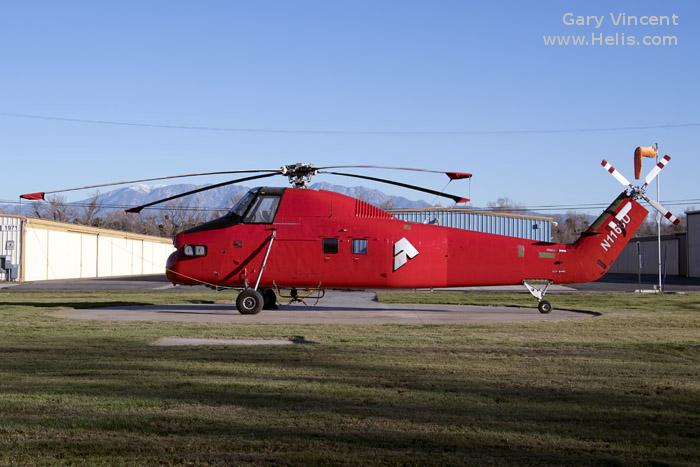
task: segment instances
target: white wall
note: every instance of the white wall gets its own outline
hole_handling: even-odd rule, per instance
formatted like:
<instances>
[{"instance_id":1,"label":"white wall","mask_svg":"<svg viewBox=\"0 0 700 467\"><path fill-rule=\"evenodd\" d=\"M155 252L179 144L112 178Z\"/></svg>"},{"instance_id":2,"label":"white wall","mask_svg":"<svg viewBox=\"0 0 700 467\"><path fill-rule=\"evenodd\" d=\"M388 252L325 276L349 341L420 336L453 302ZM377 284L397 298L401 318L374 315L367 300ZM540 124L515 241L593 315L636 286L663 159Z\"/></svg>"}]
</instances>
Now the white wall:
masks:
<instances>
[{"instance_id":1,"label":"white wall","mask_svg":"<svg viewBox=\"0 0 700 467\"><path fill-rule=\"evenodd\" d=\"M77 233L61 231L54 231L48 230L48 274L47 279L77 278L81 277L81 234Z\"/></svg>"},{"instance_id":2,"label":"white wall","mask_svg":"<svg viewBox=\"0 0 700 467\"><path fill-rule=\"evenodd\" d=\"M25 227L25 250L24 265L25 269L24 280L27 281L46 280L48 277L48 242L49 230L37 229Z\"/></svg>"},{"instance_id":3,"label":"white wall","mask_svg":"<svg viewBox=\"0 0 700 467\"><path fill-rule=\"evenodd\" d=\"M175 250L171 243L164 243L154 238L140 237L130 238L115 232L97 232L95 228L90 232L75 231L51 228L41 225L30 225L25 227L25 281L80 278L123 276L164 273L167 257Z\"/></svg>"},{"instance_id":4,"label":"white wall","mask_svg":"<svg viewBox=\"0 0 700 467\"><path fill-rule=\"evenodd\" d=\"M97 236L89 234L81 234L81 273L80 277L97 277Z\"/></svg>"}]
</instances>

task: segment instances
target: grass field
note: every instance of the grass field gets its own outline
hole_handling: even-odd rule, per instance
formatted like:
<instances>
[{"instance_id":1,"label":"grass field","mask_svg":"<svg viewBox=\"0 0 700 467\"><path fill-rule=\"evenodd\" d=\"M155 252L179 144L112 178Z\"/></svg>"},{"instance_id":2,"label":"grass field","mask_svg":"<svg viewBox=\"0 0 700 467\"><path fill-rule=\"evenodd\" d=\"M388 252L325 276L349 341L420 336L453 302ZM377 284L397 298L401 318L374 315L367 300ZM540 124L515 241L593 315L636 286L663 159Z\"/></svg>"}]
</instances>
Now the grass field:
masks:
<instances>
[{"instance_id":1,"label":"grass field","mask_svg":"<svg viewBox=\"0 0 700 467\"><path fill-rule=\"evenodd\" d=\"M57 308L83 308L113 304L205 302L216 296L210 293L128 292L102 293L0 292L0 464L342 464L597 464L601 463L700 464L700 295L550 294L555 307L603 312L601 316L576 320L493 325L427 326L391 325L207 325L165 323L76 321L49 316ZM172 348L148 345L163 336L272 338L302 336L313 343L284 347ZM403 293L379 295L385 301L534 305L528 294Z\"/></svg>"}]
</instances>

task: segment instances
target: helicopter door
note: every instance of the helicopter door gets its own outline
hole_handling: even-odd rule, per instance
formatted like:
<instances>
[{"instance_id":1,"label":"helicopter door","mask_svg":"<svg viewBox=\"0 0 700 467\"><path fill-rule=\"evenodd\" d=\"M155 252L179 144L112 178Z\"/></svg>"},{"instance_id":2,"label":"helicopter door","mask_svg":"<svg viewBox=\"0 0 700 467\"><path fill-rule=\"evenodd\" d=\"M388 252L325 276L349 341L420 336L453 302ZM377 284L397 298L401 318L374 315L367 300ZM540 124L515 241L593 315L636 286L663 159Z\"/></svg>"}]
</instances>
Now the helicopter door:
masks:
<instances>
[{"instance_id":1,"label":"helicopter door","mask_svg":"<svg viewBox=\"0 0 700 467\"><path fill-rule=\"evenodd\" d=\"M348 239L351 261L350 268L354 273L363 275L367 273L366 269L369 265L367 258L369 248L370 239L366 237L352 237Z\"/></svg>"}]
</instances>

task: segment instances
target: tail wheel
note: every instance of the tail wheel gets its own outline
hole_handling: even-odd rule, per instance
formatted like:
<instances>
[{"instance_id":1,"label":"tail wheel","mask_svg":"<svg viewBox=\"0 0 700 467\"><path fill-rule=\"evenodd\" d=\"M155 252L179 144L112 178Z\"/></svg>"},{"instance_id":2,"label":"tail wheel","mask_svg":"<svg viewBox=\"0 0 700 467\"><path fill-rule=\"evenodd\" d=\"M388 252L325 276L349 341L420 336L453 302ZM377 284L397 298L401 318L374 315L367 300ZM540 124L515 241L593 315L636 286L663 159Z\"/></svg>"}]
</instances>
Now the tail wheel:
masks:
<instances>
[{"instance_id":1,"label":"tail wheel","mask_svg":"<svg viewBox=\"0 0 700 467\"><path fill-rule=\"evenodd\" d=\"M264 302L263 296L257 291L253 289L244 289L238 296L236 300L236 307L241 314L257 314L262 310Z\"/></svg>"},{"instance_id":2,"label":"tail wheel","mask_svg":"<svg viewBox=\"0 0 700 467\"><path fill-rule=\"evenodd\" d=\"M541 300L538 304L538 308L539 312L543 314L547 314L551 312L552 308L551 303L546 300Z\"/></svg>"}]
</instances>

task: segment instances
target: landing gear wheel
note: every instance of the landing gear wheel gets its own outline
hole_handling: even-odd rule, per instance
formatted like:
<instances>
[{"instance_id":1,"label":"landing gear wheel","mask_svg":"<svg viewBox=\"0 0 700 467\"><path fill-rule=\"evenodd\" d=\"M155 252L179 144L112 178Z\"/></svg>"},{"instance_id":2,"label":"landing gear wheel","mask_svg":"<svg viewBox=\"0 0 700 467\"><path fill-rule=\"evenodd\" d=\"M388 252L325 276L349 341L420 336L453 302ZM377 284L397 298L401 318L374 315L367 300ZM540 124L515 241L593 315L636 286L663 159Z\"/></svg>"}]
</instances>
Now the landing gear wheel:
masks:
<instances>
[{"instance_id":1,"label":"landing gear wheel","mask_svg":"<svg viewBox=\"0 0 700 467\"><path fill-rule=\"evenodd\" d=\"M265 288L267 289L263 289L262 294L264 300L263 309L268 310L275 310L279 309L277 305L277 298L274 290L270 288Z\"/></svg>"},{"instance_id":2,"label":"landing gear wheel","mask_svg":"<svg viewBox=\"0 0 700 467\"><path fill-rule=\"evenodd\" d=\"M552 308L551 303L546 300L541 300L538 304L538 308L539 312L543 314L547 314L551 312Z\"/></svg>"},{"instance_id":3,"label":"landing gear wheel","mask_svg":"<svg viewBox=\"0 0 700 467\"><path fill-rule=\"evenodd\" d=\"M253 289L244 289L238 296L236 300L236 309L242 314L257 314L262 310L264 301L263 296L257 291Z\"/></svg>"}]
</instances>

